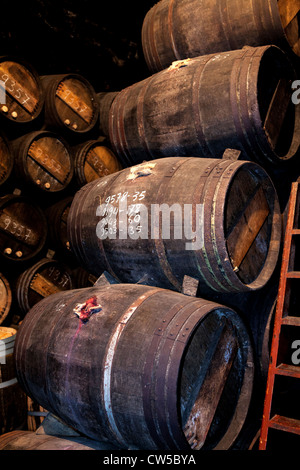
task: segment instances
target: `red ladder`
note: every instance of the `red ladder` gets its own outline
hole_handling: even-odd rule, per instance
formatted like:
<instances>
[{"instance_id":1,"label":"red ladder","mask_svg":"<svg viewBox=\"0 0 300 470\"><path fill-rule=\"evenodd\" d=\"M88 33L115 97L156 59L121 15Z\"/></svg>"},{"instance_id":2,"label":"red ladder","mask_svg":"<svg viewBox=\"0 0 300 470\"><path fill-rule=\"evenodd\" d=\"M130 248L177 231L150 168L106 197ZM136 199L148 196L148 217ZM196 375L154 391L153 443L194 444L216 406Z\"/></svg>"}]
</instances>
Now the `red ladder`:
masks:
<instances>
[{"instance_id":1,"label":"red ladder","mask_svg":"<svg viewBox=\"0 0 300 470\"><path fill-rule=\"evenodd\" d=\"M298 245L300 249L299 209L299 197L298 182L292 184L290 197L283 251L277 303L274 322L274 326L270 356L267 383L265 395L264 406L259 445L259 450L266 450L269 428L300 435L300 420L286 417L276 414L271 418L271 410L275 379L276 375L286 376L300 379L300 366L296 365L282 364L278 364L278 354L282 324L296 327L300 327L300 320L300 316L289 316L289 306L291 289L290 280L295 279L300 279L300 271L295 271L295 254L297 239L297 235L299 238ZM300 329L299 329L299 340L300 338Z\"/></svg>"}]
</instances>

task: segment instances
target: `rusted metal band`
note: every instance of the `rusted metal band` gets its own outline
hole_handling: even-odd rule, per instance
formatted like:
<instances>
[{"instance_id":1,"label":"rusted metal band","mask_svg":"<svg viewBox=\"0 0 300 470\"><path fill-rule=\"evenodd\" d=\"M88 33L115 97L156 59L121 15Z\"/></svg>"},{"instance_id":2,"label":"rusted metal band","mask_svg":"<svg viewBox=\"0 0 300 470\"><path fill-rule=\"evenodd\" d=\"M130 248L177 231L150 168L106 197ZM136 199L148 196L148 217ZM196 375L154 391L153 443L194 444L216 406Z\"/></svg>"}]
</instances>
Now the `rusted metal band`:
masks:
<instances>
[{"instance_id":1,"label":"rusted metal band","mask_svg":"<svg viewBox=\"0 0 300 470\"><path fill-rule=\"evenodd\" d=\"M163 239L161 237L161 227L159 222L159 238L154 239L154 243L156 254L159 260L159 264L164 274L172 286L174 286L180 292L182 285L174 275L171 267L168 261ZM158 195L156 200L156 204L161 204L161 199L167 191L166 189L176 171L188 160L184 159L180 159L177 163L173 165L171 172L168 166L167 170L169 173L163 178L158 191ZM166 177L168 179L166 182Z\"/></svg>"},{"instance_id":2,"label":"rusted metal band","mask_svg":"<svg viewBox=\"0 0 300 470\"><path fill-rule=\"evenodd\" d=\"M208 262L206 254L205 244L206 240L205 235L205 230L203 230L204 236L204 245L202 249L198 250L194 254L195 261L201 277L207 286L211 289L215 291L225 290L223 286L219 283L212 271ZM220 163L219 159L215 159L215 161L209 165L201 176L197 185L196 190L193 195L193 204L204 204L206 192L211 180L210 179L211 175L219 165ZM196 223L195 219L196 213L193 216L193 222L194 228ZM205 215L205 208L204 210L204 217ZM207 212L210 213L209 209Z\"/></svg>"},{"instance_id":3,"label":"rusted metal band","mask_svg":"<svg viewBox=\"0 0 300 470\"><path fill-rule=\"evenodd\" d=\"M176 43L174 36L173 19L174 6L175 0L169 0L168 15L167 20L167 24L170 40L171 40L172 48L174 54L176 59L179 60L186 57L181 57L180 53L179 53L177 48Z\"/></svg>"},{"instance_id":4,"label":"rusted metal band","mask_svg":"<svg viewBox=\"0 0 300 470\"><path fill-rule=\"evenodd\" d=\"M142 146L145 152L152 160L155 158L152 153L150 147L149 149L148 143L146 137L144 119L144 102L145 95L147 91L152 83L153 79L156 78L154 74L153 76L149 78L144 81L144 85L141 90L137 98L137 103L136 108L137 116L138 132Z\"/></svg>"},{"instance_id":5,"label":"rusted metal band","mask_svg":"<svg viewBox=\"0 0 300 470\"><path fill-rule=\"evenodd\" d=\"M247 139L250 145L249 152L249 156L254 154L259 162L262 158L262 154L272 163L274 163L270 155L273 153L270 148L266 143L267 143L265 134L263 130L260 116L258 102L256 112L250 109L248 100L249 96L249 92L248 88L252 81L256 84L257 80L259 67L263 54L270 46L255 48L247 48L244 56L241 61L239 73L240 73L240 89L240 108L241 112L240 119L243 124L243 127L247 135ZM258 62L254 67L253 62Z\"/></svg>"},{"instance_id":6,"label":"rusted metal band","mask_svg":"<svg viewBox=\"0 0 300 470\"><path fill-rule=\"evenodd\" d=\"M106 348L106 351L103 362L103 396L104 408L111 432L112 432L116 439L120 444L127 445L125 440L119 430L113 414L113 409L111 397L111 383L112 369L114 357L120 338L126 325L143 302L151 296L156 294L160 290L156 288L145 292L144 294L137 298L121 316L112 332Z\"/></svg>"},{"instance_id":7,"label":"rusted metal band","mask_svg":"<svg viewBox=\"0 0 300 470\"><path fill-rule=\"evenodd\" d=\"M182 432L181 421L178 415L178 376L183 353L193 331L195 326L194 316L195 312L199 315L198 322L207 312L207 305L211 306L210 302L203 305L197 298L183 306L176 304L163 319L161 325L153 336L145 365L143 378L144 388L143 399L145 415L147 419L147 425L153 439L160 449L166 443L169 449L179 449L190 448ZM151 404L154 395L155 397L155 409Z\"/></svg>"},{"instance_id":8,"label":"rusted metal band","mask_svg":"<svg viewBox=\"0 0 300 470\"><path fill-rule=\"evenodd\" d=\"M225 39L226 38L228 45L226 49L224 46L223 50L237 50L241 48L240 42L236 40L236 35L233 30L228 13L228 0L217 0L220 19L218 24L222 29L223 35Z\"/></svg>"},{"instance_id":9,"label":"rusted metal band","mask_svg":"<svg viewBox=\"0 0 300 470\"><path fill-rule=\"evenodd\" d=\"M230 79L230 97L232 113L232 116L236 132L240 143L245 153L244 153L243 157L246 158L246 155L251 156L253 151L249 139L247 129L242 125L244 124L243 117L240 112L240 108L241 104L238 99L240 95L239 93L241 84L240 75L240 71L242 62L245 54L241 50L241 55L235 58L232 69Z\"/></svg>"},{"instance_id":10,"label":"rusted metal band","mask_svg":"<svg viewBox=\"0 0 300 470\"><path fill-rule=\"evenodd\" d=\"M126 138L126 134L124 124L124 107L132 87L131 85L120 92L118 94L112 103L109 114L109 138L114 150L124 162L126 166L126 164L132 165L134 163L128 150L128 146Z\"/></svg>"},{"instance_id":11,"label":"rusted metal band","mask_svg":"<svg viewBox=\"0 0 300 470\"><path fill-rule=\"evenodd\" d=\"M214 152L210 149L209 144L205 136L202 125L201 112L201 105L200 107L201 100L200 96L201 90L201 84L200 84L205 68L209 63L213 56L210 55L205 58L203 56L199 59L194 59L194 74L192 84L192 101L191 105L193 112L193 118L195 131L197 140L199 144L199 150L204 153L201 155L210 158L215 158Z\"/></svg>"},{"instance_id":12,"label":"rusted metal band","mask_svg":"<svg viewBox=\"0 0 300 470\"><path fill-rule=\"evenodd\" d=\"M154 71L158 71L163 69L157 49L156 45L154 29L154 19L156 14L156 10L160 7L160 2L159 2L151 8L151 15L149 15L147 22L147 31L148 35L144 34L146 38L144 42L147 46L147 52L150 48L150 54L147 54L149 61L149 67ZM148 48L148 44L151 46Z\"/></svg>"}]
</instances>

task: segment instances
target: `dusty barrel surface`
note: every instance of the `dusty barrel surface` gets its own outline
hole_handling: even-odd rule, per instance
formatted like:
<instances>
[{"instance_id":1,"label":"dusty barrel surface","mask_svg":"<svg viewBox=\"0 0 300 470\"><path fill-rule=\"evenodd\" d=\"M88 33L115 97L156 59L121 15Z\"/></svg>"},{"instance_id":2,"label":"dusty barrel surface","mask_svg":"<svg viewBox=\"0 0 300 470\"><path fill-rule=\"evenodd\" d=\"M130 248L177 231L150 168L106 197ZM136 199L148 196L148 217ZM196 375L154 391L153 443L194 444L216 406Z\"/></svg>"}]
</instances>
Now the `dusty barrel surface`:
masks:
<instances>
[{"instance_id":1,"label":"dusty barrel surface","mask_svg":"<svg viewBox=\"0 0 300 470\"><path fill-rule=\"evenodd\" d=\"M159 159L135 166L88 184L76 193L69 212L68 221L68 237L72 252L87 270L97 276L105 270L123 282L140 282L143 278L146 283L181 291L184 275L199 279L200 292L234 292L255 290L262 287L270 278L276 265L280 248L281 230L281 219L277 195L270 178L260 166L251 162L181 157Z\"/></svg>"},{"instance_id":2,"label":"dusty barrel surface","mask_svg":"<svg viewBox=\"0 0 300 470\"><path fill-rule=\"evenodd\" d=\"M34 305L42 299L55 293L72 288L72 282L71 277L65 266L58 261L45 258L39 261L22 273L18 278L16 284L16 296L20 310L21 309L24 314Z\"/></svg>"},{"instance_id":3,"label":"dusty barrel surface","mask_svg":"<svg viewBox=\"0 0 300 470\"><path fill-rule=\"evenodd\" d=\"M45 92L45 122L49 127L59 130L69 136L84 135L93 129L98 119L99 110L95 92L93 87L89 81L84 77L78 74L62 74L58 75L47 75L41 77L42 84Z\"/></svg>"},{"instance_id":4,"label":"dusty barrel surface","mask_svg":"<svg viewBox=\"0 0 300 470\"><path fill-rule=\"evenodd\" d=\"M43 212L39 206L35 204L32 200L20 195L10 194L0 198L0 255L3 261L7 262L8 264L21 262L31 260L41 252L45 245L48 231L47 222Z\"/></svg>"},{"instance_id":5,"label":"dusty barrel surface","mask_svg":"<svg viewBox=\"0 0 300 470\"><path fill-rule=\"evenodd\" d=\"M1 272L0 275L0 326L6 318L10 310L12 302L12 292L10 284L6 278Z\"/></svg>"},{"instance_id":6,"label":"dusty barrel surface","mask_svg":"<svg viewBox=\"0 0 300 470\"><path fill-rule=\"evenodd\" d=\"M18 430L3 434L0 438L0 450L10 451L23 450L65 450L71 450L75 451L80 450L107 450L106 446L99 443L83 437L62 437L37 434L34 432Z\"/></svg>"},{"instance_id":7,"label":"dusty barrel surface","mask_svg":"<svg viewBox=\"0 0 300 470\"><path fill-rule=\"evenodd\" d=\"M37 131L25 135L11 142L11 147L14 153L15 161L15 170L16 176L21 182L25 182L30 187L45 193L56 193L65 190L71 181L73 176L74 170L73 156L67 143L61 136L55 133L47 131Z\"/></svg>"},{"instance_id":8,"label":"dusty barrel surface","mask_svg":"<svg viewBox=\"0 0 300 470\"><path fill-rule=\"evenodd\" d=\"M299 2L292 0L256 0L252 2L237 0L161 0L149 10L144 19L142 30L142 43L145 60L152 74L167 67L174 61L181 59L225 51L240 49L246 45L251 46L259 46L271 44L277 44L289 50L293 50L296 55L300 55L299 28L298 24L300 7Z\"/></svg>"},{"instance_id":9,"label":"dusty barrel surface","mask_svg":"<svg viewBox=\"0 0 300 470\"><path fill-rule=\"evenodd\" d=\"M118 171L122 169L120 162L110 148L106 145L104 140L99 139L97 140L89 140L77 146L73 149L74 155L74 167L76 180L79 186L83 186L91 181Z\"/></svg>"},{"instance_id":10,"label":"dusty barrel surface","mask_svg":"<svg viewBox=\"0 0 300 470\"><path fill-rule=\"evenodd\" d=\"M15 355L17 377L27 394L65 422L92 439L109 442L125 448L133 445L140 449L172 449L229 448L240 432L247 414L253 383L253 363L251 342L244 324L235 312L221 305L167 290L139 285L116 284L75 290L53 295L34 306L24 319L17 333Z\"/></svg>"},{"instance_id":11,"label":"dusty barrel surface","mask_svg":"<svg viewBox=\"0 0 300 470\"><path fill-rule=\"evenodd\" d=\"M295 72L284 52L274 46L264 46L255 48L247 47L240 50L199 57L176 62L170 67L124 89L116 96L111 105L109 117L109 136L114 151L127 166L156 158L179 155L213 158L220 158L226 148L233 148L242 151L241 158L271 165L283 164L295 156L299 147L299 133L295 130L299 122L299 115L292 99L292 84L296 77Z\"/></svg>"},{"instance_id":12,"label":"dusty barrel surface","mask_svg":"<svg viewBox=\"0 0 300 470\"><path fill-rule=\"evenodd\" d=\"M26 397L17 380L14 361L14 351L16 335L17 331L15 329L6 327L0 326L0 434L2 434L13 430L25 424L26 418Z\"/></svg>"}]
</instances>

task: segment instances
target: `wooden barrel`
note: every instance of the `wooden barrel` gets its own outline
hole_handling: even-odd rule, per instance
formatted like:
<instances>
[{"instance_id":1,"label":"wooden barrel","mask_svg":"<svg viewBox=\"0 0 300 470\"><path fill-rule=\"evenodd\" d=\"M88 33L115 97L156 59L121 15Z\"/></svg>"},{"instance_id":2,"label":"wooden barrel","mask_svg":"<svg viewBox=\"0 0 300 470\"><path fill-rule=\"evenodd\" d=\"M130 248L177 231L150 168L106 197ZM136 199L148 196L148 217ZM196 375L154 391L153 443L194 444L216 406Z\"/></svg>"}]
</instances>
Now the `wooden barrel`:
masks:
<instances>
[{"instance_id":1,"label":"wooden barrel","mask_svg":"<svg viewBox=\"0 0 300 470\"><path fill-rule=\"evenodd\" d=\"M34 305L42 299L55 293L72 288L72 282L70 274L63 264L59 261L45 258L39 261L22 273L18 278L16 284L16 296L19 307L22 312L26 314L30 309Z\"/></svg>"},{"instance_id":2,"label":"wooden barrel","mask_svg":"<svg viewBox=\"0 0 300 470\"><path fill-rule=\"evenodd\" d=\"M6 278L1 272L0 274L0 325L3 323L7 316L10 311L12 302L12 292L10 284Z\"/></svg>"},{"instance_id":3,"label":"wooden barrel","mask_svg":"<svg viewBox=\"0 0 300 470\"><path fill-rule=\"evenodd\" d=\"M49 451L64 451L68 450L72 451L87 450L105 450L114 449L114 447L108 447L108 446L84 437L67 437L47 435L43 435L28 431L18 430L0 436L0 450L8 451L29 450L29 451L36 450L40 451L44 450Z\"/></svg>"},{"instance_id":4,"label":"wooden barrel","mask_svg":"<svg viewBox=\"0 0 300 470\"><path fill-rule=\"evenodd\" d=\"M255 290L265 285L274 271L279 254L281 235L281 218L277 194L269 177L261 167L252 162L181 157L169 157L138 165L88 184L76 193L68 217L68 236L72 251L82 266L97 277L105 270L123 282L139 282L143 279L147 283L180 291L185 274L200 281L200 292L239 292Z\"/></svg>"},{"instance_id":5,"label":"wooden barrel","mask_svg":"<svg viewBox=\"0 0 300 470\"><path fill-rule=\"evenodd\" d=\"M100 139L86 141L74 148L74 167L75 177L78 185L82 186L94 180L118 171L122 169L120 162L110 148L106 145L104 139L98 138Z\"/></svg>"},{"instance_id":6,"label":"wooden barrel","mask_svg":"<svg viewBox=\"0 0 300 470\"><path fill-rule=\"evenodd\" d=\"M95 283L97 281L97 277L93 275L83 268L79 266L79 267L74 268L72 272L72 278L73 284L76 289L88 287L92 287Z\"/></svg>"},{"instance_id":7,"label":"wooden barrel","mask_svg":"<svg viewBox=\"0 0 300 470\"><path fill-rule=\"evenodd\" d=\"M11 175L13 170L14 162L14 157L13 153L10 148L7 140L5 136L0 133L0 187L2 187L7 181Z\"/></svg>"},{"instance_id":8,"label":"wooden barrel","mask_svg":"<svg viewBox=\"0 0 300 470\"><path fill-rule=\"evenodd\" d=\"M199 0L183 0L179 1L169 0L161 0L152 7L145 16L142 28L142 44L145 60L152 73L159 71L171 65L172 61L226 51L240 49L246 45L251 46L258 46L276 44L293 51L300 57L300 44L298 23L300 7L299 2L292 0L256 0L252 2L245 0L207 0L199 2Z\"/></svg>"},{"instance_id":9,"label":"wooden barrel","mask_svg":"<svg viewBox=\"0 0 300 470\"><path fill-rule=\"evenodd\" d=\"M58 134L47 131L35 131L21 137L11 142L11 147L14 153L15 161L15 173L18 180L25 185L45 193L56 193L65 190L73 178L74 170L73 156L67 142Z\"/></svg>"},{"instance_id":10,"label":"wooden barrel","mask_svg":"<svg viewBox=\"0 0 300 470\"><path fill-rule=\"evenodd\" d=\"M54 204L47 209L46 214L48 222L49 245L56 251L65 255L71 255L70 246L68 239L67 228L67 220L69 212L70 207L73 200L73 195L65 198Z\"/></svg>"},{"instance_id":11,"label":"wooden barrel","mask_svg":"<svg viewBox=\"0 0 300 470\"><path fill-rule=\"evenodd\" d=\"M109 124L109 134L113 149L122 161L130 165L155 158L170 156L196 156L212 158L220 158L225 148L233 148L242 151L242 159L253 160L263 165L274 165L286 162L296 155L299 145L299 133L295 130L299 120L299 115L291 99L291 83L295 78L295 73L284 53L274 45L254 48L248 47L243 49L176 62L170 67L124 89L114 99L110 109Z\"/></svg>"},{"instance_id":12,"label":"wooden barrel","mask_svg":"<svg viewBox=\"0 0 300 470\"><path fill-rule=\"evenodd\" d=\"M96 284L93 288L80 289L53 295L35 305L26 316L18 332L15 351L17 375L24 389L43 406L70 426L92 439L110 442L123 448L154 449L228 449L239 433L246 417L251 398L254 372L251 342L242 320L233 310L209 301L154 287L128 284L115 284L101 287Z\"/></svg>"},{"instance_id":13,"label":"wooden barrel","mask_svg":"<svg viewBox=\"0 0 300 470\"><path fill-rule=\"evenodd\" d=\"M0 91L4 93L5 101L0 100L0 114L5 122L22 124L29 123L36 119L40 114L44 106L44 92L42 87L40 78L34 67L23 60L3 55L0 59Z\"/></svg>"},{"instance_id":14,"label":"wooden barrel","mask_svg":"<svg viewBox=\"0 0 300 470\"><path fill-rule=\"evenodd\" d=\"M26 397L17 380L14 362L14 351L16 335L16 329L0 326L0 435L18 428L25 424L26 420Z\"/></svg>"},{"instance_id":15,"label":"wooden barrel","mask_svg":"<svg viewBox=\"0 0 300 470\"><path fill-rule=\"evenodd\" d=\"M13 262L18 263L31 260L41 252L45 245L47 236L47 221L41 208L30 199L21 195L12 194L0 197L0 254L1 258L10 264Z\"/></svg>"},{"instance_id":16,"label":"wooden barrel","mask_svg":"<svg viewBox=\"0 0 300 470\"><path fill-rule=\"evenodd\" d=\"M116 96L117 96L118 92L101 92L96 94L99 107L99 129L100 135L108 136L109 134L109 113L111 105Z\"/></svg>"},{"instance_id":17,"label":"wooden barrel","mask_svg":"<svg viewBox=\"0 0 300 470\"><path fill-rule=\"evenodd\" d=\"M69 136L74 135L84 135L93 129L98 119L99 110L95 92L89 81L79 74L62 74L58 75L48 75L40 77L45 91L45 122L47 126L65 133Z\"/></svg>"}]
</instances>

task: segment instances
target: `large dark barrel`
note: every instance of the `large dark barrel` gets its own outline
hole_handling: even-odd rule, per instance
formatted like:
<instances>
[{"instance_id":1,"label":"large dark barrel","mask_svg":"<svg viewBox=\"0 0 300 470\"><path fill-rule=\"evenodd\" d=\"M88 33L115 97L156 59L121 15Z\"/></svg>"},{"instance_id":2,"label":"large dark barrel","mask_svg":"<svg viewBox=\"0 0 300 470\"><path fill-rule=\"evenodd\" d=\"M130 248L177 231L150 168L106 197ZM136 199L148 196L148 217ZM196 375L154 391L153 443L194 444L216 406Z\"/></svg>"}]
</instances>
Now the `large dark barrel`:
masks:
<instances>
[{"instance_id":1,"label":"large dark barrel","mask_svg":"<svg viewBox=\"0 0 300 470\"><path fill-rule=\"evenodd\" d=\"M42 83L45 93L45 124L50 128L62 132L70 137L78 135L83 136L93 129L98 119L99 110L95 92L93 87L89 81L84 77L78 74L61 74L59 75L47 75L41 77Z\"/></svg>"},{"instance_id":2,"label":"large dark barrel","mask_svg":"<svg viewBox=\"0 0 300 470\"><path fill-rule=\"evenodd\" d=\"M295 72L284 52L273 45L255 48L247 47L240 50L175 62L172 66L124 89L115 97L110 108L109 123L109 137L115 152L125 164L130 165L155 158L170 156L195 156L211 158L220 158L225 148L233 148L242 151L242 159L253 160L263 165L282 164L296 155L300 142L299 133L295 130L300 118L291 98L292 92L291 84L296 77Z\"/></svg>"},{"instance_id":3,"label":"large dark barrel","mask_svg":"<svg viewBox=\"0 0 300 470\"><path fill-rule=\"evenodd\" d=\"M20 183L25 185L42 193L57 193L66 189L72 179L74 171L73 157L68 144L61 136L55 133L47 131L35 131L21 137L11 142L11 147L14 152L15 160L15 173Z\"/></svg>"},{"instance_id":4,"label":"large dark barrel","mask_svg":"<svg viewBox=\"0 0 300 470\"><path fill-rule=\"evenodd\" d=\"M153 73L168 67L173 61L207 54L239 49L246 45L251 46L258 46L276 44L293 51L300 56L299 25L298 27L300 6L298 1L292 0L204 0L161 0L152 7L145 16L142 28L142 43L145 60L151 72Z\"/></svg>"},{"instance_id":5,"label":"large dark barrel","mask_svg":"<svg viewBox=\"0 0 300 470\"><path fill-rule=\"evenodd\" d=\"M115 449L112 447L108 447L98 442L82 437L67 437L57 436L38 434L34 432L19 430L4 434L0 438L0 450L9 451L27 450L29 451L36 450L40 451L44 450L49 451L64 451L71 450L69 451L92 450L102 450Z\"/></svg>"},{"instance_id":6,"label":"large dark barrel","mask_svg":"<svg viewBox=\"0 0 300 470\"><path fill-rule=\"evenodd\" d=\"M201 292L237 292L255 290L264 286L272 274L278 258L281 235L281 216L276 192L270 178L262 168L253 162L233 161L229 160L170 157L134 166L90 183L77 192L73 200L68 217L68 237L72 251L83 266L94 275L99 275L105 270L123 282L138 282L142 279L147 283L180 291L185 274L198 280Z\"/></svg>"},{"instance_id":7,"label":"large dark barrel","mask_svg":"<svg viewBox=\"0 0 300 470\"><path fill-rule=\"evenodd\" d=\"M240 433L246 417L252 393L254 371L251 342L242 319L232 310L213 302L154 287L128 284L115 284L101 287L96 285L91 288L80 289L52 295L35 305L26 316L17 333L15 355L17 376L26 393L67 424L92 439L109 442L126 449L132 447L140 449L228 449Z\"/></svg>"},{"instance_id":8,"label":"large dark barrel","mask_svg":"<svg viewBox=\"0 0 300 470\"><path fill-rule=\"evenodd\" d=\"M44 93L39 75L32 65L21 59L3 55L0 59L0 80L3 85L0 90L4 89L5 99L5 103L1 98L0 103L0 114L3 122L23 124L30 123L38 117L43 109L44 105Z\"/></svg>"},{"instance_id":9,"label":"large dark barrel","mask_svg":"<svg viewBox=\"0 0 300 470\"><path fill-rule=\"evenodd\" d=\"M46 219L42 210L33 200L23 196L15 194L10 194L0 198L0 258L8 264L15 263L19 263L31 260L39 254L44 249L46 241L48 228Z\"/></svg>"}]
</instances>

